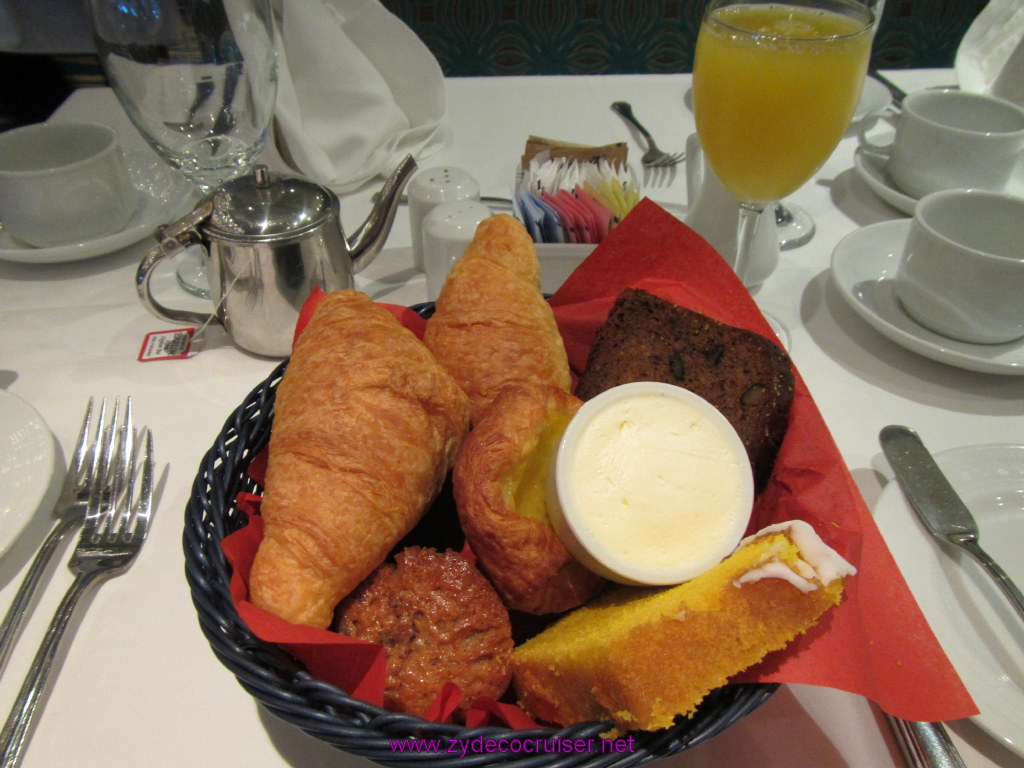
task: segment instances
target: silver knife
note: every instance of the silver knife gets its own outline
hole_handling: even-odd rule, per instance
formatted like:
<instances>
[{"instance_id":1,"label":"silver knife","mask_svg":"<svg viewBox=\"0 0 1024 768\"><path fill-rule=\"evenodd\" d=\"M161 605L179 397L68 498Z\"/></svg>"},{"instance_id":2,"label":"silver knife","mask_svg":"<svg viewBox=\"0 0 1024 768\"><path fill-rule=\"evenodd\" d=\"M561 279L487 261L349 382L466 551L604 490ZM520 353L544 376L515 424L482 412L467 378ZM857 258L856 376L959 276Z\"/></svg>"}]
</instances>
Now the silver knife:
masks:
<instances>
[{"instance_id":1,"label":"silver knife","mask_svg":"<svg viewBox=\"0 0 1024 768\"><path fill-rule=\"evenodd\" d=\"M991 577L1024 622L1024 595L999 565L980 547L978 526L969 510L949 483L916 433L907 427L893 425L883 428L880 434L881 445L911 506L927 528L938 539L962 549L977 561Z\"/></svg>"},{"instance_id":2,"label":"silver knife","mask_svg":"<svg viewBox=\"0 0 1024 768\"><path fill-rule=\"evenodd\" d=\"M964 514L969 521L968 528L973 519L915 432L905 427L894 425L883 428L880 434L880 442L902 488L913 508L931 533L948 542L944 533L949 529L942 523L949 519L942 512L950 502L956 510L957 532L962 531ZM965 763L942 723L908 721L885 715L896 737L905 760L910 768L965 768Z\"/></svg>"}]
</instances>

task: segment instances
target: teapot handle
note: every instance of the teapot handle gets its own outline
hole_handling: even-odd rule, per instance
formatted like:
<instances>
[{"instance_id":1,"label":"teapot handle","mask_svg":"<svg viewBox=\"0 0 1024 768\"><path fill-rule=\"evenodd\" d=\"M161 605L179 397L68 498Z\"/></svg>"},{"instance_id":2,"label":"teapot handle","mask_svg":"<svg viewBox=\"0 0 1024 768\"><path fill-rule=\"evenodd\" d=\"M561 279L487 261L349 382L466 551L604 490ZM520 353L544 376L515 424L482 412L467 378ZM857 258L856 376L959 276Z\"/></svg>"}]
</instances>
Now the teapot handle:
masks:
<instances>
[{"instance_id":1,"label":"teapot handle","mask_svg":"<svg viewBox=\"0 0 1024 768\"><path fill-rule=\"evenodd\" d=\"M147 253L137 269L135 281L138 294L145 308L157 318L183 324L203 326L213 322L220 322L218 315L170 308L162 304L153 297L150 286L150 282L153 272L159 263L166 259L177 255L195 244L207 249L194 227L210 214L210 204L207 200L188 216L177 223L161 228L156 232L161 244Z\"/></svg>"}]
</instances>

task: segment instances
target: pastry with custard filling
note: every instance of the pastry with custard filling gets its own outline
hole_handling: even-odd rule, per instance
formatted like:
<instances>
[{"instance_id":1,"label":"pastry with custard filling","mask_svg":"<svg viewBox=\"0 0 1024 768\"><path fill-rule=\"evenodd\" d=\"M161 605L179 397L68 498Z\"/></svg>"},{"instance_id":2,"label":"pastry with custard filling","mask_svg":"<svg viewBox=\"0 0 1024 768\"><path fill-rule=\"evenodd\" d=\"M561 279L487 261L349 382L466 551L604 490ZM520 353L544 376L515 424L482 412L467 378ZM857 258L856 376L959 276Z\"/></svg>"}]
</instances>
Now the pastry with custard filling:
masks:
<instances>
[{"instance_id":1,"label":"pastry with custard filling","mask_svg":"<svg viewBox=\"0 0 1024 768\"><path fill-rule=\"evenodd\" d=\"M546 489L549 469L562 434L582 402L560 388L538 385L514 385L504 388L459 448L453 472L453 490L462 529L481 566L509 608L537 615L562 612L578 606L598 593L605 580L580 565L568 552L549 522L546 504Z\"/></svg>"}]
</instances>

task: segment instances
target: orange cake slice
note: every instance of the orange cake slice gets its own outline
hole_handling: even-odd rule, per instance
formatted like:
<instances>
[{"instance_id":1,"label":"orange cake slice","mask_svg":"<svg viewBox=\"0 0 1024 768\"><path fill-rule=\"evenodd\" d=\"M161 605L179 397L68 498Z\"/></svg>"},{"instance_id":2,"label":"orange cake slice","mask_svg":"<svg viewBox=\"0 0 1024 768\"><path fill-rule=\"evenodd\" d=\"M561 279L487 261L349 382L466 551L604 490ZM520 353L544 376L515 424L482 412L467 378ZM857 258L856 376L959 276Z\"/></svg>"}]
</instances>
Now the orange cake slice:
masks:
<instances>
[{"instance_id":1,"label":"orange cake slice","mask_svg":"<svg viewBox=\"0 0 1024 768\"><path fill-rule=\"evenodd\" d=\"M514 650L513 676L520 705L535 718L561 725L590 720L612 720L622 729L654 730L670 726L677 715L690 715L707 694L815 624L828 608L840 601L846 578L856 570L821 540L810 525L800 520L769 527L743 541L735 553L703 574L683 584L661 589L621 588L569 614Z\"/></svg>"}]
</instances>

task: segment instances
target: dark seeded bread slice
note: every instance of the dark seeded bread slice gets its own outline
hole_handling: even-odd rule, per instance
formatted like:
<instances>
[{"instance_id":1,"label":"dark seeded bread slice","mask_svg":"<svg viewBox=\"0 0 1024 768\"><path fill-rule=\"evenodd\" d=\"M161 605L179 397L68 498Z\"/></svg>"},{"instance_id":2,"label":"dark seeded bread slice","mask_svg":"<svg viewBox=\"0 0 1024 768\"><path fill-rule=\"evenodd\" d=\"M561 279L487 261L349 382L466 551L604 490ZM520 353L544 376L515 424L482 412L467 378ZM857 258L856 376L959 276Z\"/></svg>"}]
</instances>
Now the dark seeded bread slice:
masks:
<instances>
[{"instance_id":1,"label":"dark seeded bread slice","mask_svg":"<svg viewBox=\"0 0 1024 768\"><path fill-rule=\"evenodd\" d=\"M788 412L793 397L794 381L790 359L776 344L755 333L719 322L702 314L673 304L641 289L627 288L618 296L604 324L599 329L585 369L574 393L585 401L614 386L635 381L658 381L682 386L712 403L734 426L748 451L757 491L764 490L788 424Z\"/></svg>"}]
</instances>

